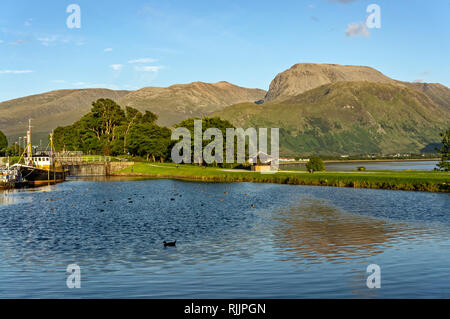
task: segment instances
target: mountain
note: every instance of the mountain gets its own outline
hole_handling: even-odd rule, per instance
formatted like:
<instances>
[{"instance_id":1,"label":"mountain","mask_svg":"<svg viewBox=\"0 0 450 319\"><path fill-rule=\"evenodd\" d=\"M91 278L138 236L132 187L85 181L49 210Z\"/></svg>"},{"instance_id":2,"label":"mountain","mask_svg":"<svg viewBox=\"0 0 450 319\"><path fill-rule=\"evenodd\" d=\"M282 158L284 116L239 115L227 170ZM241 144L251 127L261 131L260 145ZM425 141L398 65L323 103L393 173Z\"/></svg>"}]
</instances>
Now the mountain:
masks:
<instances>
[{"instance_id":1,"label":"mountain","mask_svg":"<svg viewBox=\"0 0 450 319\"><path fill-rule=\"evenodd\" d=\"M189 117L196 116L200 117L233 104L242 102L259 100L263 98L266 92L264 90L243 88L226 82L211 83L195 82L188 84L174 85L166 88L158 87L148 87L135 91L117 91L101 89L58 90L11 100L0 103L0 129L8 136L10 141L16 141L18 136L24 136L28 123L28 119L32 118L33 136L35 144L41 138L45 140L49 132L58 126L70 125L90 110L92 102L100 98L109 98L114 100L122 106L133 106L143 111L149 110L159 115L159 123L163 125L171 125Z\"/></svg>"},{"instance_id":2,"label":"mountain","mask_svg":"<svg viewBox=\"0 0 450 319\"><path fill-rule=\"evenodd\" d=\"M427 95L434 102L449 111L450 111L450 89L443 85L438 83L420 83L400 82L402 84L419 91Z\"/></svg>"},{"instance_id":3,"label":"mountain","mask_svg":"<svg viewBox=\"0 0 450 319\"><path fill-rule=\"evenodd\" d=\"M10 140L17 140L17 136L24 136L28 126L28 119L32 118L33 134L34 139L42 138L46 140L48 134L53 129L58 126L71 124L90 110L92 102L100 98L108 98L116 100L128 93L128 91L116 91L105 89L74 89L72 90L58 90L11 100L0 103L0 112L2 115L0 119L0 130L4 132Z\"/></svg>"},{"instance_id":4,"label":"mountain","mask_svg":"<svg viewBox=\"0 0 450 319\"><path fill-rule=\"evenodd\" d=\"M397 81L386 79L380 73L375 72L377 82L361 81L334 81L309 90L305 86L306 81L300 81L300 84L291 83L278 91L280 95L260 105L249 103L243 103L231 106L212 114L228 120L238 127L280 127L280 153L286 156L319 154L323 155L366 154L374 153L389 154L408 152L418 152L431 143L439 142L439 133L450 125L450 112L413 86L399 85ZM305 75L311 79L321 79L323 69L319 67L319 75ZM300 93L295 94L291 89L298 86ZM277 85L271 85L272 95Z\"/></svg>"},{"instance_id":5,"label":"mountain","mask_svg":"<svg viewBox=\"0 0 450 319\"><path fill-rule=\"evenodd\" d=\"M258 89L250 89L237 86L227 82L210 83L198 82L194 82L189 84L183 84L173 85L167 88L155 87L148 87L129 93L118 100L119 105L134 107L142 111L149 110L159 115L158 123L162 125L172 125L190 117L201 117L230 105L243 102L252 102L263 99L266 91Z\"/></svg>"},{"instance_id":6,"label":"mountain","mask_svg":"<svg viewBox=\"0 0 450 319\"><path fill-rule=\"evenodd\" d=\"M265 97L266 102L278 99L282 99L290 96L297 95L325 84L333 83L343 81L364 81L382 83L397 84L401 85L396 81L384 75L380 72L372 68L365 66L342 65L332 64L299 63L294 65L287 70L278 74L273 80Z\"/></svg>"}]
</instances>

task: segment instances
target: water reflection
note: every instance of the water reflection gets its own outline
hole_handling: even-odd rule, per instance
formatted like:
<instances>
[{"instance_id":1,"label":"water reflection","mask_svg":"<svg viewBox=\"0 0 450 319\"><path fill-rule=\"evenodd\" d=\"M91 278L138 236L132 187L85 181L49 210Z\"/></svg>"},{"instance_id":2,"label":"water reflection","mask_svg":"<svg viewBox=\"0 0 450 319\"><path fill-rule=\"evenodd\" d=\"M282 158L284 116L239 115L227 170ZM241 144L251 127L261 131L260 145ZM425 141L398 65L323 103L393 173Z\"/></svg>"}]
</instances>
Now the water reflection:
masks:
<instances>
[{"instance_id":1,"label":"water reflection","mask_svg":"<svg viewBox=\"0 0 450 319\"><path fill-rule=\"evenodd\" d=\"M165 180L114 180L101 178L76 180L40 188L3 193L4 205L0 205L0 288L0 297L101 297L254 298L344 297L367 296L365 267L372 262L381 264L387 281L395 286L377 291L375 296L404 297L415 293L419 296L441 296L450 284L444 280L449 274L450 219L444 211L450 201L448 194L437 194L360 189L248 183L202 183ZM65 287L65 268L72 263L80 264L84 276L83 289L74 292ZM177 246L165 249L162 244L163 240L177 240ZM416 272L421 276L409 276Z\"/></svg>"},{"instance_id":2,"label":"water reflection","mask_svg":"<svg viewBox=\"0 0 450 319\"><path fill-rule=\"evenodd\" d=\"M423 228L412 227L405 224L390 222L380 219L357 215L342 211L322 200L305 198L298 204L286 209L278 211L274 218L278 223L274 228L275 245L284 251L284 258L289 258L308 263L315 263L325 261L337 263L347 259L358 259L376 255L382 253L386 248L399 243L406 238L415 238L419 236L425 236L429 233Z\"/></svg>"}]
</instances>

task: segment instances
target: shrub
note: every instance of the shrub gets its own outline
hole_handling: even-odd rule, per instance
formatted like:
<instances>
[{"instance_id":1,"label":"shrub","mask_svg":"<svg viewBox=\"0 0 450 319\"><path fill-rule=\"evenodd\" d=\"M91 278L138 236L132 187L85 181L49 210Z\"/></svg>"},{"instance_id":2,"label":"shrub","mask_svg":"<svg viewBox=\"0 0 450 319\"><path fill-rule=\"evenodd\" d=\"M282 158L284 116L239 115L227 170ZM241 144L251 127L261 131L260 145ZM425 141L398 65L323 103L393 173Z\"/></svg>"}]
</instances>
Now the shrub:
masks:
<instances>
[{"instance_id":1,"label":"shrub","mask_svg":"<svg viewBox=\"0 0 450 319\"><path fill-rule=\"evenodd\" d=\"M367 169L363 166L359 166L361 167L357 167L357 170L360 171L364 171Z\"/></svg>"},{"instance_id":2,"label":"shrub","mask_svg":"<svg viewBox=\"0 0 450 319\"><path fill-rule=\"evenodd\" d=\"M306 164L306 169L310 172L319 171L323 171L325 170L325 166L323 161L320 157L314 156L312 156Z\"/></svg>"}]
</instances>

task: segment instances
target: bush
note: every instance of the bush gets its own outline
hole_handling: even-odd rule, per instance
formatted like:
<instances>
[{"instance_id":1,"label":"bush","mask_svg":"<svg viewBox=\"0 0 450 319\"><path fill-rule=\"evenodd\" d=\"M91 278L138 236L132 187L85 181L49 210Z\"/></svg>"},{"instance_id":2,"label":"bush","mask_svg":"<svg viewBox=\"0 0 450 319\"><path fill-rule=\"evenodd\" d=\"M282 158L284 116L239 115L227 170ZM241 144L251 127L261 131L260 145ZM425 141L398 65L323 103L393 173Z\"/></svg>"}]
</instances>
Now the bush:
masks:
<instances>
[{"instance_id":1,"label":"bush","mask_svg":"<svg viewBox=\"0 0 450 319\"><path fill-rule=\"evenodd\" d=\"M306 164L306 169L310 172L319 171L323 171L325 170L325 166L323 161L320 157L314 156L312 156Z\"/></svg>"},{"instance_id":2,"label":"bush","mask_svg":"<svg viewBox=\"0 0 450 319\"><path fill-rule=\"evenodd\" d=\"M357 171L364 171L367 169L363 166L359 166L361 167L357 167Z\"/></svg>"}]
</instances>

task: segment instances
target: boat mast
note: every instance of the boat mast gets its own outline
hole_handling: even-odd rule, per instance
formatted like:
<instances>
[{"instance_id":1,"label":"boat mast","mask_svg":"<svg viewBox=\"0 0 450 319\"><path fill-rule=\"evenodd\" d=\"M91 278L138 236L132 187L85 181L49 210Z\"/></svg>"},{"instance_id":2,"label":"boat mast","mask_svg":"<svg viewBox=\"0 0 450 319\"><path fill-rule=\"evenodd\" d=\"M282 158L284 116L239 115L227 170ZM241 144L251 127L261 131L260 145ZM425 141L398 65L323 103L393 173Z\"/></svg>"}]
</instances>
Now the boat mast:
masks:
<instances>
[{"instance_id":1,"label":"boat mast","mask_svg":"<svg viewBox=\"0 0 450 319\"><path fill-rule=\"evenodd\" d=\"M32 162L32 154L31 137L31 119L29 119L29 126L27 134L27 161L26 165L28 165L29 166Z\"/></svg>"},{"instance_id":2,"label":"boat mast","mask_svg":"<svg viewBox=\"0 0 450 319\"><path fill-rule=\"evenodd\" d=\"M51 134L50 132L50 155L51 167L54 167L53 154L53 130Z\"/></svg>"}]
</instances>

